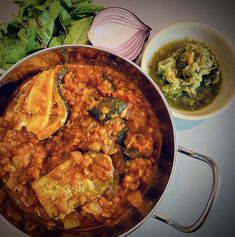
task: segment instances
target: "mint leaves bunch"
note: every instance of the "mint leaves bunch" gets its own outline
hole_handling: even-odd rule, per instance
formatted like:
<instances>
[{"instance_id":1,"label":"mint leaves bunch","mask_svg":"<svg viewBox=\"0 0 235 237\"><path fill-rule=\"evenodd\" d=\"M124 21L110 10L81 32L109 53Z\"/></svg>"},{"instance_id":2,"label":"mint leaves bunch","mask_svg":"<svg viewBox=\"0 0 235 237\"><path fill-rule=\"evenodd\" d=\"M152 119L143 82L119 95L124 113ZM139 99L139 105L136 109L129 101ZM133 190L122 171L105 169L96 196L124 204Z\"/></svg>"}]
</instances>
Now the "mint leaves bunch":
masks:
<instances>
[{"instance_id":1,"label":"mint leaves bunch","mask_svg":"<svg viewBox=\"0 0 235 237\"><path fill-rule=\"evenodd\" d=\"M87 35L89 29L93 18L97 13L103 9L101 5L94 3L90 0L15 0L15 4L17 4L19 8L18 12L9 23L2 24L0 30L0 68L6 70L11 66L24 57L32 53L45 48L65 44L88 44L89 42Z\"/></svg>"}]
</instances>

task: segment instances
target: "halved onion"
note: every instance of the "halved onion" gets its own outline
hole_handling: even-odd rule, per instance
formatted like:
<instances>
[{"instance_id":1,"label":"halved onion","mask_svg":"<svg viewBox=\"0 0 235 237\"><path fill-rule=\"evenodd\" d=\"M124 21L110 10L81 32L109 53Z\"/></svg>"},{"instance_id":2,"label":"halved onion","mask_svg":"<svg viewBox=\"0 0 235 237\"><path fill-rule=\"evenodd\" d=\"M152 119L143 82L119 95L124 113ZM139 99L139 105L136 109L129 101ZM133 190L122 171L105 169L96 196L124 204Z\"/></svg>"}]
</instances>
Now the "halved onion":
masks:
<instances>
[{"instance_id":1,"label":"halved onion","mask_svg":"<svg viewBox=\"0 0 235 237\"><path fill-rule=\"evenodd\" d=\"M140 53L143 47L145 42L148 38L151 30L151 28L145 24L135 15L131 12L123 8L115 7L111 7L105 9L96 15L93 20L91 27L88 33L88 37L91 43L95 46L107 49L124 57L130 60L135 60Z\"/></svg>"}]
</instances>

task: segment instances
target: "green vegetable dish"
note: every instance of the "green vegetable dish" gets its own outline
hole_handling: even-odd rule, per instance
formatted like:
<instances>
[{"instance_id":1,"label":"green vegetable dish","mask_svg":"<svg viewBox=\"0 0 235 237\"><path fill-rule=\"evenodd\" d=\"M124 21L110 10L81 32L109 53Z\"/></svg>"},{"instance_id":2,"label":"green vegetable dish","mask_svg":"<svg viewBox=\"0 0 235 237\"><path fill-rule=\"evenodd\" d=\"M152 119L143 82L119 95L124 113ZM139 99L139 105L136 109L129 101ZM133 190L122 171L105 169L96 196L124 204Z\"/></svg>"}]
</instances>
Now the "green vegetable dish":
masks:
<instances>
[{"instance_id":1,"label":"green vegetable dish","mask_svg":"<svg viewBox=\"0 0 235 237\"><path fill-rule=\"evenodd\" d=\"M24 57L41 49L66 44L88 44L89 42L87 35L94 16L104 8L101 5L94 3L90 0L15 0L15 3L19 8L18 12L9 23L5 23L0 26L0 68L6 70L11 66Z\"/></svg>"},{"instance_id":2,"label":"green vegetable dish","mask_svg":"<svg viewBox=\"0 0 235 237\"><path fill-rule=\"evenodd\" d=\"M153 56L149 69L150 75L155 81L160 88L172 107L194 111L206 106L211 103L219 92L222 80L220 67L217 62L215 56L205 44L201 42L187 38L186 39L173 41L159 49Z\"/></svg>"}]
</instances>

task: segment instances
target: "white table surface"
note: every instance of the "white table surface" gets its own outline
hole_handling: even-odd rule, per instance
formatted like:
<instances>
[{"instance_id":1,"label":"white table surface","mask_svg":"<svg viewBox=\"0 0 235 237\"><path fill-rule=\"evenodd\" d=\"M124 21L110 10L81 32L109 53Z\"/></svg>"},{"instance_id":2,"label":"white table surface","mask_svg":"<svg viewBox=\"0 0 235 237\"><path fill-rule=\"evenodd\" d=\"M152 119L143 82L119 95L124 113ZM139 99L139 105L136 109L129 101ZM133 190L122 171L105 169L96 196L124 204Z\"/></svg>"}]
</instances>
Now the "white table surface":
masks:
<instances>
[{"instance_id":1,"label":"white table surface","mask_svg":"<svg viewBox=\"0 0 235 237\"><path fill-rule=\"evenodd\" d=\"M187 235L194 237L227 236L233 236L235 205L234 206L235 184L235 174L234 170L235 164L235 103L232 103L225 111L213 118L202 121L190 121L175 119L177 130L177 136L180 145L209 156L214 159L219 168L221 180L219 194L208 220L198 231ZM174 23L187 21L204 23L213 27L221 32L235 45L235 34L234 25L235 21L234 8L235 2L229 1L217 1L199 0L195 1L143 0L116 1L108 0L99 0L105 7L112 6L118 6L126 8L132 11L144 22L152 27L150 38L158 31ZM205 165L198 161L191 160L182 155L178 155L176 168L174 176L167 192L156 211L160 214L166 215L183 224L190 224L198 217L203 209L208 197L211 185L211 176L210 169ZM186 236L187 234L182 233L150 217L147 221L129 236L135 236L139 237L143 236L154 237L158 236L165 237L177 237ZM11 14L15 12L16 8L12 2L8 0L0 0L0 23L9 19ZM25 235L11 228L4 221L0 219L0 237L10 236L20 237Z\"/></svg>"}]
</instances>

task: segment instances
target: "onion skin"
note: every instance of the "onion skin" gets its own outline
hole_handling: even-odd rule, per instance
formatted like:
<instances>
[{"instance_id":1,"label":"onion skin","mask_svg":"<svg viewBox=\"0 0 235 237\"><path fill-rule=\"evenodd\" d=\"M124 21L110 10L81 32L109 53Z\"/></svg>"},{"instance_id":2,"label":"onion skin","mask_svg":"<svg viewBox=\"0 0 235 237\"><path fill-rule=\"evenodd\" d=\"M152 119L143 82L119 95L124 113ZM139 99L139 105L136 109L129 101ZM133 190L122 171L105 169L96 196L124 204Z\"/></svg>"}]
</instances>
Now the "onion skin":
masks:
<instances>
[{"instance_id":1,"label":"onion skin","mask_svg":"<svg viewBox=\"0 0 235 237\"><path fill-rule=\"evenodd\" d=\"M97 14L94 18L92 24L88 33L88 38L92 45L103 48L120 55L130 60L134 60L138 57L142 50L144 45L148 38L152 29L147 25L142 22L137 16L128 10L123 8L115 7L109 7L111 8L106 8Z\"/></svg>"}]
</instances>

